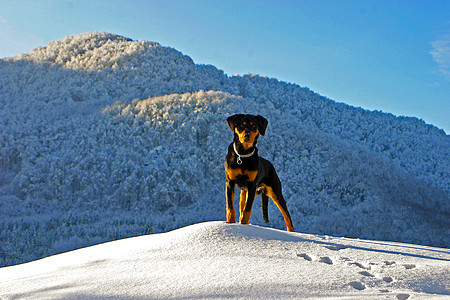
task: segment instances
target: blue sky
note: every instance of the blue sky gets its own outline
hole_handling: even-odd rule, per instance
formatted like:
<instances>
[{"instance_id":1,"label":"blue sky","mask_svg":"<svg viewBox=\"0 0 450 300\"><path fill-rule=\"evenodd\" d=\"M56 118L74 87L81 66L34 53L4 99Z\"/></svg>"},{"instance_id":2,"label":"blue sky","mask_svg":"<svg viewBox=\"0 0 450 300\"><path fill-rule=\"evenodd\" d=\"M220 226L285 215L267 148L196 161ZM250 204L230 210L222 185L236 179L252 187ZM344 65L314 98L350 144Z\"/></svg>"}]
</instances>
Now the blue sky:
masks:
<instances>
[{"instance_id":1,"label":"blue sky","mask_svg":"<svg viewBox=\"0 0 450 300\"><path fill-rule=\"evenodd\" d=\"M331 99L372 110L380 110L398 115L415 116L450 133L450 1L428 0L419 1L373 0L250 1L246 0L194 1L77 0L69 1L60 0L48 1L0 0L0 57L15 56L69 35L92 31L105 31L126 36L136 40L151 40L172 47L191 57L196 63L211 64L225 71L228 75L254 73L305 86Z\"/></svg>"}]
</instances>

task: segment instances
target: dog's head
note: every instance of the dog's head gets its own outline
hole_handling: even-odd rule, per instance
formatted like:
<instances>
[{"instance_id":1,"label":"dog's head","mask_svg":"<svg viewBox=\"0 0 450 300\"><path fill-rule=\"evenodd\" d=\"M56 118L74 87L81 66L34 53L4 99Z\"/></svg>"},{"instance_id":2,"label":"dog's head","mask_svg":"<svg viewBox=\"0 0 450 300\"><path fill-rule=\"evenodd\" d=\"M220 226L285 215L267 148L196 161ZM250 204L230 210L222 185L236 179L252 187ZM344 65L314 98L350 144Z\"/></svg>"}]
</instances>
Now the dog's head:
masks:
<instances>
[{"instance_id":1,"label":"dog's head","mask_svg":"<svg viewBox=\"0 0 450 300\"><path fill-rule=\"evenodd\" d=\"M236 114L227 118L228 125L235 135L235 139L238 139L245 149L247 149L255 145L259 134L264 135L268 124L268 121L263 117L259 115L240 114Z\"/></svg>"}]
</instances>

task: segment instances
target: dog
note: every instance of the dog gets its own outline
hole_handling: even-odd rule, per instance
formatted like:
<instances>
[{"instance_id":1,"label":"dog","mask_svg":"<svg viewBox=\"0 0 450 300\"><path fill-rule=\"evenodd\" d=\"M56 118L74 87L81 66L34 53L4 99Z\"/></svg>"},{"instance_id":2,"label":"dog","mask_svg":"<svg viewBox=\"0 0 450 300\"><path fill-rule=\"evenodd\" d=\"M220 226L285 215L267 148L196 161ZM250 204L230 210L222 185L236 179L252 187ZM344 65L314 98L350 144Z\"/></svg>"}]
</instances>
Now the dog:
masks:
<instances>
[{"instance_id":1,"label":"dog","mask_svg":"<svg viewBox=\"0 0 450 300\"><path fill-rule=\"evenodd\" d=\"M266 119L260 115L240 114L236 114L227 118L227 122L231 130L234 134L234 140L229 146L225 161L226 189L226 215L227 223L235 223L234 195L236 186L241 189L239 200L240 224L248 224L251 216L253 202L256 196L262 194L262 207L264 220L268 224L268 197L270 197L281 211L288 231L294 232L294 227L283 196L281 183L273 165L267 160L258 156L258 150L256 147L257 140L260 135L264 136L268 123Z\"/></svg>"}]
</instances>

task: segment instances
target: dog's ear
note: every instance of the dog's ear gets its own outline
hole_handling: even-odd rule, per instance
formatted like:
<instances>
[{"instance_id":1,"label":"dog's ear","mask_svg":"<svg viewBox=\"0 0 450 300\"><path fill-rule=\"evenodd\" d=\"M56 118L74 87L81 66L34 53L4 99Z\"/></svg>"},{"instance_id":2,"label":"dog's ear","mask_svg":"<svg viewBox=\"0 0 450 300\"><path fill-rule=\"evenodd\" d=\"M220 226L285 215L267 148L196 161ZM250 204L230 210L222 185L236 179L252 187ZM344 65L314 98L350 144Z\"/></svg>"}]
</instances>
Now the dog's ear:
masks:
<instances>
[{"instance_id":1,"label":"dog's ear","mask_svg":"<svg viewBox=\"0 0 450 300\"><path fill-rule=\"evenodd\" d=\"M259 115L258 115L255 117L257 126L260 133L263 137L265 134L265 132L268 124L268 120L263 117Z\"/></svg>"},{"instance_id":2,"label":"dog's ear","mask_svg":"<svg viewBox=\"0 0 450 300\"><path fill-rule=\"evenodd\" d=\"M236 126L237 121L241 118L242 115L240 114L236 114L234 115L233 115L227 118L227 122L232 132L233 130L233 133Z\"/></svg>"}]
</instances>

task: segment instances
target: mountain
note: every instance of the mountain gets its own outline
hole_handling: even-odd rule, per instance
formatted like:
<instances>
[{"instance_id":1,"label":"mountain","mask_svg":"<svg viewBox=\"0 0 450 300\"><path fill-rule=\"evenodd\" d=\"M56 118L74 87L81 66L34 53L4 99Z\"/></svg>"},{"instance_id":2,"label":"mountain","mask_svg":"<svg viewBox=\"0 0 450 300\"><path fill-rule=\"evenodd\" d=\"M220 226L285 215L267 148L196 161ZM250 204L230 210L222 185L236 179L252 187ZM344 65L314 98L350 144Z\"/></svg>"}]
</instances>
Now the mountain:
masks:
<instances>
[{"instance_id":1,"label":"mountain","mask_svg":"<svg viewBox=\"0 0 450 300\"><path fill-rule=\"evenodd\" d=\"M422 246L292 233L250 225L232 225L217 221L193 225L170 232L137 237L111 242L58 255L25 264L0 269L0 298L5 299L220 299L303 299L307 298L381 299L448 299L450 282L448 271L450 251L442 249Z\"/></svg>"},{"instance_id":2,"label":"mountain","mask_svg":"<svg viewBox=\"0 0 450 300\"><path fill-rule=\"evenodd\" d=\"M203 221L225 220L225 208L223 163L232 135L225 121L233 113L261 114L269 120L267 132L258 142L259 154L273 163L283 184L283 190L296 230L300 232L403 242L445 247L450 247L450 238L447 232L450 225L450 138L444 131L415 118L399 117L378 111L369 111L333 101L300 86L256 75L228 76L213 66L197 64L177 50L146 41L137 41L107 33L88 33L69 37L35 49L26 54L0 60L0 221L0 265L11 265L102 242L139 235L162 232ZM284 228L283 218L272 202L269 207L270 227ZM264 224L258 199L254 205L251 224Z\"/></svg>"}]
</instances>

